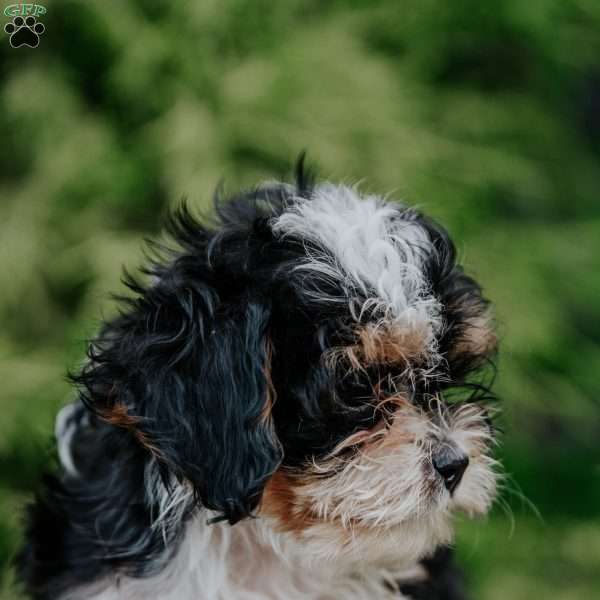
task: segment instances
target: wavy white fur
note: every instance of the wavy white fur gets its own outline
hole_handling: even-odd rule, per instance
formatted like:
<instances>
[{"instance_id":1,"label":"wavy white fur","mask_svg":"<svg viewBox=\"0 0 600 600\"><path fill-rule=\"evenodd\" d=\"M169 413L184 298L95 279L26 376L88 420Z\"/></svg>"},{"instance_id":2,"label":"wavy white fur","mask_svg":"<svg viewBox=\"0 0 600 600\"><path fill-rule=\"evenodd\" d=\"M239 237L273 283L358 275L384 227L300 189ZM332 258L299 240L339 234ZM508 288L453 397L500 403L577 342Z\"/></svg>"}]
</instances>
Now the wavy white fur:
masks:
<instances>
[{"instance_id":1,"label":"wavy white fur","mask_svg":"<svg viewBox=\"0 0 600 600\"><path fill-rule=\"evenodd\" d=\"M70 403L61 408L56 417L55 422L55 438L57 442L57 448L60 462L68 474L76 477L78 473L76 468L71 449L73 437L76 433L80 425L79 420L81 416L81 405L78 403ZM87 420L87 415L84 415L84 420Z\"/></svg>"},{"instance_id":2,"label":"wavy white fur","mask_svg":"<svg viewBox=\"0 0 600 600\"><path fill-rule=\"evenodd\" d=\"M397 203L388 202L375 195L361 196L354 187L324 183L316 186L310 199L296 198L287 209L273 221L273 230L283 236L292 235L304 240L309 258L298 270L317 273L322 281L341 284L347 298L362 298L362 304L350 307L355 320L360 320L365 312L396 320L406 328L427 332L425 343L430 349L431 354L435 354L436 336L442 326L440 303L431 293L423 273L424 252L432 247L427 234L417 221L414 211ZM345 301L345 298L334 298L324 293L322 288L308 290L320 300ZM307 278L307 286L316 280Z\"/></svg>"},{"instance_id":3,"label":"wavy white fur","mask_svg":"<svg viewBox=\"0 0 600 600\"><path fill-rule=\"evenodd\" d=\"M206 525L207 513L202 512L188 525L185 537L176 556L157 576L139 579L116 576L63 595L61 600L146 600L150 598L170 600L334 600L341 598L348 600L401 600L404 596L399 595L396 587L398 581L414 581L423 577L424 573L419 567L390 569L385 566L357 569L353 572L341 572L333 565L312 563L308 571L299 565L306 556L305 549L289 535L276 533L262 520L246 521L233 528L222 524Z\"/></svg>"}]
</instances>

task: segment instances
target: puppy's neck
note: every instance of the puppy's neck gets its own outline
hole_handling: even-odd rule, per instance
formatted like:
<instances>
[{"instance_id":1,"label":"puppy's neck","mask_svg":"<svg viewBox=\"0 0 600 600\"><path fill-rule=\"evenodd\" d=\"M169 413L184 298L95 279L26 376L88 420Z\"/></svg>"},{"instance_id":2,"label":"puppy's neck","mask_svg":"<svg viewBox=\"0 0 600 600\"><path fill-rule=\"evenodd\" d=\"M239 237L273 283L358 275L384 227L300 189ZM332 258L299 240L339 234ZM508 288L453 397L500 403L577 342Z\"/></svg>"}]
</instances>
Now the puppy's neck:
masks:
<instances>
[{"instance_id":1,"label":"puppy's neck","mask_svg":"<svg viewBox=\"0 0 600 600\"><path fill-rule=\"evenodd\" d=\"M420 580L426 575L418 563L398 565L394 568L384 565L337 561L320 561L308 555L302 541L288 534L276 532L267 518L260 518L243 521L232 527L226 524L207 525L206 513L200 513L187 524L185 536L177 553L162 573L166 581L165 590L171 590L173 583L188 581L189 591L186 586L179 592L171 592L174 597L186 597L192 590L198 600L248 600L252 599L285 600L331 600L342 597L348 600L402 598L395 587L401 582Z\"/></svg>"},{"instance_id":2,"label":"puppy's neck","mask_svg":"<svg viewBox=\"0 0 600 600\"><path fill-rule=\"evenodd\" d=\"M225 523L207 524L210 516L202 510L187 521L176 550L162 554L152 570L154 574L141 577L130 577L120 573L68 593L60 600L74 600L84 597L93 600L146 600L151 597L166 600L335 600L341 598L348 600L401 600L405 597L397 590L400 584L417 582L427 578L425 570L416 561L411 565L404 563L396 566L344 560L319 560L309 555L301 540L276 531L265 518L248 519L232 526Z\"/></svg>"}]
</instances>

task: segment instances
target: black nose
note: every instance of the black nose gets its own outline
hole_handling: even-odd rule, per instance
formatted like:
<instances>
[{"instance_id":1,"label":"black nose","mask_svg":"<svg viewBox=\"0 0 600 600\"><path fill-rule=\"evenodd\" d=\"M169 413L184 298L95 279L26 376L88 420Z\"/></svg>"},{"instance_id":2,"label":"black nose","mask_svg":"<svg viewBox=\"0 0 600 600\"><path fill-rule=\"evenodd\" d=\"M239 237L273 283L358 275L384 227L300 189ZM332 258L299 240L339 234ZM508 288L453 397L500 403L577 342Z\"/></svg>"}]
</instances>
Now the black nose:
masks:
<instances>
[{"instance_id":1,"label":"black nose","mask_svg":"<svg viewBox=\"0 0 600 600\"><path fill-rule=\"evenodd\" d=\"M444 446L434 453L432 461L435 469L443 478L446 489L451 493L457 488L469 463L468 457L457 449L448 446Z\"/></svg>"}]
</instances>

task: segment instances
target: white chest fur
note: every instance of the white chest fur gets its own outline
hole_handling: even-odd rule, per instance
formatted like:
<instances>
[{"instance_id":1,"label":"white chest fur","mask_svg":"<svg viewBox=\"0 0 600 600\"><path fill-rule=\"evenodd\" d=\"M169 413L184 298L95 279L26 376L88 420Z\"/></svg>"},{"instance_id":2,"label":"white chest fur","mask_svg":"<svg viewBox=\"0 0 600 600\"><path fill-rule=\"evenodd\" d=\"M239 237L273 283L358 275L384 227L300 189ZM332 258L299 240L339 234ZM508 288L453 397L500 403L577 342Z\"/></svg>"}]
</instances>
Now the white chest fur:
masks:
<instances>
[{"instance_id":1,"label":"white chest fur","mask_svg":"<svg viewBox=\"0 0 600 600\"><path fill-rule=\"evenodd\" d=\"M419 566L394 569L374 567L362 568L357 564L350 571L333 564L319 563L305 556L300 560L300 547L292 540L271 531L261 519L249 520L232 527L225 524L206 525L206 514L201 514L188 523L185 537L177 553L157 574L144 578L133 578L117 575L66 595L61 600L88 598L92 600L335 600L398 600L404 597L385 583L421 579L425 574Z\"/></svg>"}]
</instances>

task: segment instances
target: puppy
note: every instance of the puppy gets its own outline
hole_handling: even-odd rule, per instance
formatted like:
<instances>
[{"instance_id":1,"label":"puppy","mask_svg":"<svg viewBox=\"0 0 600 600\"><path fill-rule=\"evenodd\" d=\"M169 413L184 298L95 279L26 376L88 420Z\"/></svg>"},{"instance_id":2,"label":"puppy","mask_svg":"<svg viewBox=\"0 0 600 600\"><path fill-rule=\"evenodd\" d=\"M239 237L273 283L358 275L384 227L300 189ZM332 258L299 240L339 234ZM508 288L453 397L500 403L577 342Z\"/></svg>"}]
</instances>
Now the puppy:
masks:
<instances>
[{"instance_id":1,"label":"puppy","mask_svg":"<svg viewBox=\"0 0 600 600\"><path fill-rule=\"evenodd\" d=\"M121 311L90 344L86 364L73 378L79 398L58 414L56 432L61 471L48 477L27 514L26 543L20 557L20 577L30 597L41 600L256 600L463 599L462 582L449 550L454 512L483 516L493 503L498 469L490 453L495 439L487 401L492 398L483 374L495 355L496 339L488 305L478 284L457 265L454 247L445 230L416 210L342 185L314 182L299 162L295 184L269 183L216 204L216 217L202 224L183 206L167 222L174 245L159 247L144 270L148 284L126 278L131 294L121 299Z\"/></svg>"}]
</instances>

